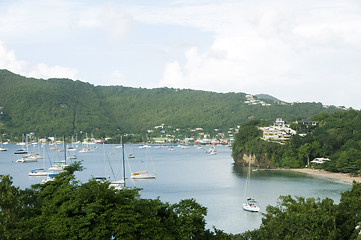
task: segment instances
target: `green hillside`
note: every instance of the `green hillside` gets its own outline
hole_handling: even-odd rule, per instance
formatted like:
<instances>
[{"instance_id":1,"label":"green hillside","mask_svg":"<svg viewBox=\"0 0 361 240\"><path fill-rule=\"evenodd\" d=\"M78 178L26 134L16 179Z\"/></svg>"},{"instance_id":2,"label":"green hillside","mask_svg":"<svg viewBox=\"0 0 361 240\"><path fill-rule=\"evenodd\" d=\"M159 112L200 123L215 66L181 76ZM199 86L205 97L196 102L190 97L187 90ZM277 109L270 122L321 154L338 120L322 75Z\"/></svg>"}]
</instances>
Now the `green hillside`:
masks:
<instances>
[{"instance_id":1,"label":"green hillside","mask_svg":"<svg viewBox=\"0 0 361 240\"><path fill-rule=\"evenodd\" d=\"M233 148L233 156L236 161L241 161L244 155L255 154L258 158L257 160L259 165L271 165L278 167L304 168L306 165L310 166L310 162L316 158L328 158L331 160L320 164L313 165L313 167L323 169L334 172L350 173L361 176L361 111L349 110L330 114L320 113L311 118L318 124L300 124L292 123L290 128L297 130L297 134L293 135L285 144L279 144L280 142L269 140L266 141L262 139L262 131L257 127L268 126L266 122L258 121L251 121L243 123L235 137ZM261 163L268 162L266 164Z\"/></svg>"},{"instance_id":2,"label":"green hillside","mask_svg":"<svg viewBox=\"0 0 361 240\"><path fill-rule=\"evenodd\" d=\"M48 80L29 78L14 74L6 70L0 70L0 133L10 137L20 136L25 133L34 132L38 137L72 135L83 133L91 133L96 137L113 136L126 133L132 133L145 134L147 129L154 129L154 126L164 124L171 127L172 131L178 127L184 136L189 136L191 129L198 127L211 134L217 129L224 131L250 119L274 119L281 116L284 120L292 119L307 118L320 112L328 113L338 111L337 107L324 108L321 103L301 103L282 105L272 102L270 106L254 105L245 103L245 93L221 93L191 90L187 89L183 90L166 88L147 89L118 86L95 86L88 83L66 79L48 79Z\"/></svg>"}]
</instances>

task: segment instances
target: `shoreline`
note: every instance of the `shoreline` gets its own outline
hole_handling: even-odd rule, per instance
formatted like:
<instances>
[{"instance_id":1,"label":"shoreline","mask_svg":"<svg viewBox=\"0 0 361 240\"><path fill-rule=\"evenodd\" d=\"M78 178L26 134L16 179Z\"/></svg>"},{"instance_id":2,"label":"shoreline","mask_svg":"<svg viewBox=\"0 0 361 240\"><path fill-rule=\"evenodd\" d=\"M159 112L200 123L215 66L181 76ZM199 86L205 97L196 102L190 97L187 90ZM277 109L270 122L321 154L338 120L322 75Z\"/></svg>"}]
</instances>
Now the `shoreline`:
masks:
<instances>
[{"instance_id":1,"label":"shoreline","mask_svg":"<svg viewBox=\"0 0 361 240\"><path fill-rule=\"evenodd\" d=\"M354 177L356 176L352 176L348 173L336 173L330 172L323 170L315 169L304 168L300 169L284 169L290 171L297 172L309 175L316 177L327 179L333 181L341 182L351 184L353 183L353 181L360 183L361 182L361 178L360 176Z\"/></svg>"},{"instance_id":2,"label":"shoreline","mask_svg":"<svg viewBox=\"0 0 361 240\"><path fill-rule=\"evenodd\" d=\"M255 171L290 171L308 175L315 177L321 178L332 181L344 183L348 184L352 184L354 181L360 183L361 183L361 176L352 176L348 173L334 173L319 169L299 168L300 169L294 168L272 168L268 169L258 169Z\"/></svg>"}]
</instances>

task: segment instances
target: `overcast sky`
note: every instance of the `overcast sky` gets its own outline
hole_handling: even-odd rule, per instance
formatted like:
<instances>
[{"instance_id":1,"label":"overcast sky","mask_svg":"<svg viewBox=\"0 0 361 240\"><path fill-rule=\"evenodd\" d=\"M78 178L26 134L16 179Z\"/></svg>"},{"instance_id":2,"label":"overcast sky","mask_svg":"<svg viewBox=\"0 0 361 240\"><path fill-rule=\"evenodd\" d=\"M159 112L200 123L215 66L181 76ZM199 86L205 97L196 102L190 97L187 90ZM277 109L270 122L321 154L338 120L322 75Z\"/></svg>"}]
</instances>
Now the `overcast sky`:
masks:
<instances>
[{"instance_id":1,"label":"overcast sky","mask_svg":"<svg viewBox=\"0 0 361 240\"><path fill-rule=\"evenodd\" d=\"M24 76L47 79L52 78L67 78L84 81L96 85L118 85L149 88L162 87L185 88L221 92L242 92L252 94L265 93L288 102L321 102L326 105L333 105L361 109L361 0L229 0L215 1L209 0L169 1L163 0L151 1L121 0L123 1L71 0L56 1L52 0L0 0L0 67Z\"/></svg>"}]
</instances>

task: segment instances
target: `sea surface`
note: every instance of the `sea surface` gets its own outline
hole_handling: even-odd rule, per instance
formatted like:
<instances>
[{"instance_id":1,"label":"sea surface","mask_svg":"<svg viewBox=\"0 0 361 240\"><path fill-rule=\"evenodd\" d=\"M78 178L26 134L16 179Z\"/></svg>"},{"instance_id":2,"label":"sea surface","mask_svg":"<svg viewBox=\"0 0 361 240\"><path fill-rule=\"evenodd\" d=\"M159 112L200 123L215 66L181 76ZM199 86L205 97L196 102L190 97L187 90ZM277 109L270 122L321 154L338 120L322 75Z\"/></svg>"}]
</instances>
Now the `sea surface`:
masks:
<instances>
[{"instance_id":1,"label":"sea surface","mask_svg":"<svg viewBox=\"0 0 361 240\"><path fill-rule=\"evenodd\" d=\"M179 146L159 146L151 145L147 148L142 148L142 145L132 144L126 144L124 149L125 157L126 186L141 188L141 197L154 199L159 197L163 202L176 203L183 199L188 199L192 198L209 210L206 217L207 227L211 229L215 227L225 232L234 234L257 228L261 225L262 214L268 205L276 205L279 196L284 195L311 197L323 199L327 197L338 203L342 192L351 189L351 185L328 180L288 171L251 171L251 178L249 194L257 200L261 209L260 213L250 213L242 210L247 172L247 168L233 164L230 147L224 146L216 146L216 155L206 154L211 146L203 146L199 148L192 146L183 147ZM56 161L62 160L68 155L77 155L76 161L81 161L85 169L81 172L76 172L76 178L82 182L86 182L93 177L106 177L112 180L123 178L122 157L122 148L118 145L109 144L105 145L97 144L88 146L95 151L91 153L78 153L83 146L78 144L77 151L64 153L60 151L50 149L51 146L29 145L30 150L45 156L44 160L40 159L36 162L30 163L19 163L15 161L22 156L13 153L21 147L14 144L7 144L8 151L0 153L0 175L8 174L12 176L14 185L24 189L42 181L44 177L29 177L28 174L32 169L45 167L46 170ZM147 164L149 173L156 172L156 179L140 180L132 181L129 173L140 170L145 170ZM127 158L130 153L134 154L135 158ZM57 148L64 148L61 144Z\"/></svg>"}]
</instances>

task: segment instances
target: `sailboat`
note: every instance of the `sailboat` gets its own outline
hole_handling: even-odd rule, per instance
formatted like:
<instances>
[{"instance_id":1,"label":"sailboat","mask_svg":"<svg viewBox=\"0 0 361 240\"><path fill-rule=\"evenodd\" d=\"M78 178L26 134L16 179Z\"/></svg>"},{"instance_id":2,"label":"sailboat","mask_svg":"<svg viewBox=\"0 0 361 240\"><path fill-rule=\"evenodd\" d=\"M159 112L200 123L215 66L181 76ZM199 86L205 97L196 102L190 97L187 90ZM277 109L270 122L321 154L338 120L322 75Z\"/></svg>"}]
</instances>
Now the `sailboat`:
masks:
<instances>
[{"instance_id":1,"label":"sailboat","mask_svg":"<svg viewBox=\"0 0 361 240\"><path fill-rule=\"evenodd\" d=\"M89 148L89 144L87 136L87 132L86 134L86 138L84 142L82 143L87 145L85 146L87 147L82 148L79 152L80 153L89 153L94 152L94 150Z\"/></svg>"},{"instance_id":2,"label":"sailboat","mask_svg":"<svg viewBox=\"0 0 361 240\"><path fill-rule=\"evenodd\" d=\"M254 198L248 197L246 197L246 194L248 194L248 190L250 186L251 162L251 157L250 155L248 170L247 176L244 193L244 197L243 210L250 212L259 212L260 210L259 206L257 206L257 203Z\"/></svg>"},{"instance_id":3,"label":"sailboat","mask_svg":"<svg viewBox=\"0 0 361 240\"><path fill-rule=\"evenodd\" d=\"M64 151L64 160L60 161L54 161L55 165L54 163L48 170L56 173L63 172L68 165L66 163L66 159L67 159L66 155L66 151ZM66 149L65 138L64 136L63 147L63 149ZM58 155L57 156L58 158Z\"/></svg>"},{"instance_id":4,"label":"sailboat","mask_svg":"<svg viewBox=\"0 0 361 240\"><path fill-rule=\"evenodd\" d=\"M47 176L53 172L46 172L45 169L45 156L43 159L43 168L39 168L31 170L28 174L28 176ZM44 148L44 157L45 155L45 146Z\"/></svg>"},{"instance_id":5,"label":"sailboat","mask_svg":"<svg viewBox=\"0 0 361 240\"><path fill-rule=\"evenodd\" d=\"M211 155L216 155L217 153L216 147L214 146L212 146L208 151L207 153Z\"/></svg>"},{"instance_id":6,"label":"sailboat","mask_svg":"<svg viewBox=\"0 0 361 240\"><path fill-rule=\"evenodd\" d=\"M67 149L68 153L70 151L76 151L77 150L74 146L74 140L73 135L71 141L71 146L68 146Z\"/></svg>"},{"instance_id":7,"label":"sailboat","mask_svg":"<svg viewBox=\"0 0 361 240\"><path fill-rule=\"evenodd\" d=\"M121 136L121 141L122 155L122 159L123 179L112 181L109 186L110 187L112 187L118 190L121 190L126 188L125 173L125 166L124 149L124 144Z\"/></svg>"},{"instance_id":8,"label":"sailboat","mask_svg":"<svg viewBox=\"0 0 361 240\"><path fill-rule=\"evenodd\" d=\"M146 148L146 157L145 166L146 164L145 170L133 172L131 174L131 179L152 179L156 177L155 171L155 169L153 174L149 173L148 172L148 148Z\"/></svg>"},{"instance_id":9,"label":"sailboat","mask_svg":"<svg viewBox=\"0 0 361 240\"><path fill-rule=\"evenodd\" d=\"M50 173L52 174L48 174L47 178L43 179L42 182L43 183L45 184L46 183L50 181L54 181L55 180L55 176L59 175L56 173Z\"/></svg>"},{"instance_id":10,"label":"sailboat","mask_svg":"<svg viewBox=\"0 0 361 240\"><path fill-rule=\"evenodd\" d=\"M14 152L14 154L27 154L28 152L27 136L26 134L26 142L21 142L16 144L22 146L22 148ZM26 148L23 147L26 145ZM24 134L23 137L24 139Z\"/></svg>"},{"instance_id":11,"label":"sailboat","mask_svg":"<svg viewBox=\"0 0 361 240\"><path fill-rule=\"evenodd\" d=\"M4 149L3 143L2 141L1 144L0 151L7 151L9 149L5 148Z\"/></svg>"}]
</instances>

